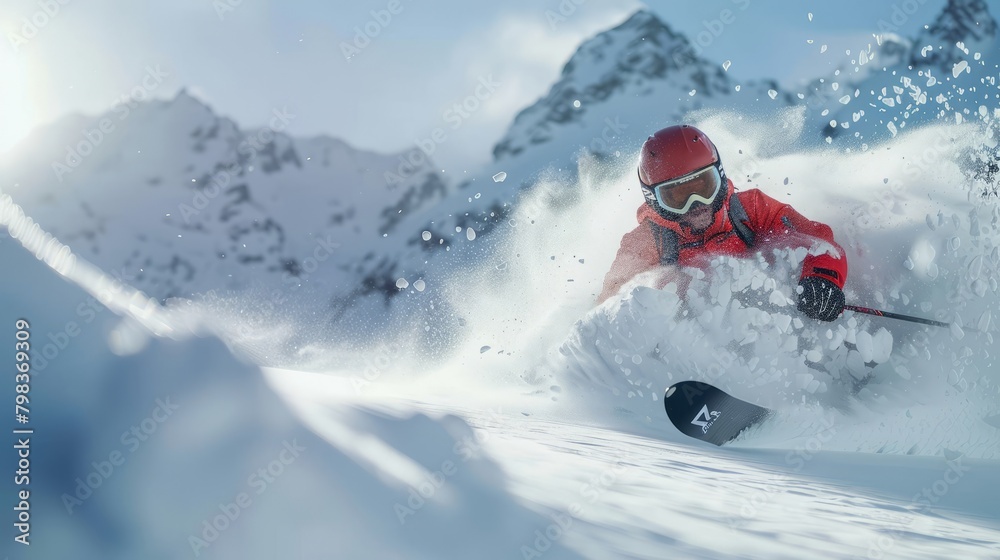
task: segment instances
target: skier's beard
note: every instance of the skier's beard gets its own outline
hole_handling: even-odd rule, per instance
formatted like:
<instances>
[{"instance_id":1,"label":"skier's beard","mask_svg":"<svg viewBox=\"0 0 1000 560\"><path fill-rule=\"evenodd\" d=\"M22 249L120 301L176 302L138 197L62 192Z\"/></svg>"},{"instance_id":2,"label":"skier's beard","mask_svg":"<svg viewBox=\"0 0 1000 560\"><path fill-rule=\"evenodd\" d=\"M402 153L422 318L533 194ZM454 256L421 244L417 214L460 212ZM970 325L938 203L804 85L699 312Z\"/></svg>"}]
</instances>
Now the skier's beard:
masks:
<instances>
[{"instance_id":1,"label":"skier's beard","mask_svg":"<svg viewBox=\"0 0 1000 560\"><path fill-rule=\"evenodd\" d=\"M684 227L690 229L692 233L697 234L703 233L710 227L714 220L715 209L711 206L700 203L695 203L689 211L681 216L679 223Z\"/></svg>"}]
</instances>

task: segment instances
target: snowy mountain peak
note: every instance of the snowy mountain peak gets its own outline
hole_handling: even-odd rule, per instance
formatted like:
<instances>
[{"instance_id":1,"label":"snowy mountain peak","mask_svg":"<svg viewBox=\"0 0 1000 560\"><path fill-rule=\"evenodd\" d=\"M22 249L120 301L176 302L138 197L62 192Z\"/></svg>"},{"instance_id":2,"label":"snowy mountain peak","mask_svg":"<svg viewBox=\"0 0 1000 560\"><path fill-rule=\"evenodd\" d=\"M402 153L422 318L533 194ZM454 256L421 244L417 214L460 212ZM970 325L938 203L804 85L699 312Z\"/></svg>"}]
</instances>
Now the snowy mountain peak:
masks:
<instances>
[{"instance_id":1,"label":"snowy mountain peak","mask_svg":"<svg viewBox=\"0 0 1000 560\"><path fill-rule=\"evenodd\" d=\"M740 85L729 77L720 64L703 58L691 42L650 11L640 9L619 25L584 42L565 65L560 77L546 96L520 113L506 135L494 148L494 158L499 163L529 151L540 167L582 148L589 148L592 153L605 156L616 152L615 147L630 145L632 141L644 139L650 128L683 119L689 112L710 105L730 106L761 101L779 106L792 104L792 97L778 93L779 88L772 82L748 83Z\"/></svg>"},{"instance_id":2,"label":"snowy mountain peak","mask_svg":"<svg viewBox=\"0 0 1000 560\"><path fill-rule=\"evenodd\" d=\"M669 25L652 12L648 10L638 10L624 22L603 34L612 37L623 37L630 40L639 42L647 40L657 42L661 45L674 43L684 46L690 46L686 37L672 30Z\"/></svg>"},{"instance_id":3,"label":"snowy mountain peak","mask_svg":"<svg viewBox=\"0 0 1000 560\"><path fill-rule=\"evenodd\" d=\"M178 104L195 103L199 105L207 106L207 104L203 102L190 92L187 87L182 87L175 95L170 104Z\"/></svg>"},{"instance_id":4,"label":"snowy mountain peak","mask_svg":"<svg viewBox=\"0 0 1000 560\"><path fill-rule=\"evenodd\" d=\"M923 30L917 38L915 46L919 49L930 45L934 50L924 52L925 56L920 52L915 50L911 60L914 65L932 65L950 70L951 66L963 58L965 54L955 46L962 42L968 49L977 50L993 42L997 36L997 22L990 13L985 0L950 0L934 22Z\"/></svg>"}]
</instances>

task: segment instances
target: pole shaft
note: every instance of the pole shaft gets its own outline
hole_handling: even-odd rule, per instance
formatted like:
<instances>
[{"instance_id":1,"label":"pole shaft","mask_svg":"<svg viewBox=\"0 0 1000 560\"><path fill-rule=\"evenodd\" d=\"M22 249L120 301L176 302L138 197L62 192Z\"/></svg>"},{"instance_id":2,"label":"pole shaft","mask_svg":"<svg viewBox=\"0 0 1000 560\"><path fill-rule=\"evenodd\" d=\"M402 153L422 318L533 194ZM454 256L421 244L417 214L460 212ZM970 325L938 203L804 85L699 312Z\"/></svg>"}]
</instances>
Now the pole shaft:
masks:
<instances>
[{"instance_id":1,"label":"pole shaft","mask_svg":"<svg viewBox=\"0 0 1000 560\"><path fill-rule=\"evenodd\" d=\"M850 305L845 305L843 309L871 315L896 319L935 326L947 328L951 326L949 323L928 319L889 312L865 307Z\"/></svg>"}]
</instances>

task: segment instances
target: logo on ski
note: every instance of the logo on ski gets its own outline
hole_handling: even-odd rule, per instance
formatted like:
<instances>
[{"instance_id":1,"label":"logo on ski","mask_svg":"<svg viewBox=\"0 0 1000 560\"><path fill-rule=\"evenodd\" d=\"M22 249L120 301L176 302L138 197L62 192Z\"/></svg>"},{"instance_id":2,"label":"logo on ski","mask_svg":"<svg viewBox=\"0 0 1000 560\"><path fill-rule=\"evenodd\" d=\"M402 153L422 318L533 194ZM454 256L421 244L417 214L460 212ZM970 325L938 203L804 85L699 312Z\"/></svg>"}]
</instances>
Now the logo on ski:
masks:
<instances>
[{"instance_id":1,"label":"logo on ski","mask_svg":"<svg viewBox=\"0 0 1000 560\"><path fill-rule=\"evenodd\" d=\"M702 408L691 422L691 424L699 426L702 428L702 432L707 434L712 425L721 415L721 413L717 411L709 411L708 406L704 405Z\"/></svg>"}]
</instances>

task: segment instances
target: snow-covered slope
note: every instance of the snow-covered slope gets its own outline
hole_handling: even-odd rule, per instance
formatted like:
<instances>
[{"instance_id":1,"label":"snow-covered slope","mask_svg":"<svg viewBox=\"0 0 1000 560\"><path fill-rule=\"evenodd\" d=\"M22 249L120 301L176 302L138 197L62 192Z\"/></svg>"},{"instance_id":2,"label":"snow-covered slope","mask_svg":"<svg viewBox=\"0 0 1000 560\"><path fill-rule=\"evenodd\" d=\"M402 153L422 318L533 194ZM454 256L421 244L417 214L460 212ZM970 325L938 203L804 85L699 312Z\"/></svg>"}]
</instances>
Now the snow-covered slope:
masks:
<instances>
[{"instance_id":1,"label":"snow-covered slope","mask_svg":"<svg viewBox=\"0 0 1000 560\"><path fill-rule=\"evenodd\" d=\"M974 458L975 444L934 458L836 453L861 438L876 421L887 422L885 406L853 418L811 403L812 418L793 418L785 430L755 436L782 449L717 448L687 441L669 430L653 392L638 394L634 379L666 368L640 351L656 334L670 333L661 355L678 368L699 357L690 337L713 336L703 314L685 319L671 293L642 289L587 316L573 336L615 345L604 364L585 361L604 345L565 343L558 354L585 371L556 370L560 386L538 386L505 383L498 371L545 358L524 345L499 354L465 347L460 357L469 367L441 363L430 377L406 379L412 355L370 351L364 368L331 369L324 375L260 368L235 360L215 338L190 338L181 332L218 320L212 309L188 306L166 313L139 306L135 296L118 295L108 302L129 317L126 323L97 307L92 322L68 312L98 294L64 281L8 238L0 244L0 258L19 273L0 284L0 314L28 318L39 348L59 344L51 335L66 328L67 314L81 327L33 378L32 516L35 521L31 554L46 558L383 558L800 558L804 555L832 558L996 558L999 530L996 515L998 462ZM565 335L557 307L570 301L550 290L546 317L531 315L552 341ZM146 326L169 322L178 341L150 338ZM609 199L593 192L563 216L569 218ZM795 166L781 160L780 168L815 174L815 159L806 157ZM762 342L776 338L767 321L748 325ZM560 240L559 229L549 222L536 239L546 244ZM493 317L472 315L471 334L481 336ZM747 387L741 366L731 372L733 386ZM3 551L15 558L25 552L9 540ZM272 325L251 328L257 336L275 335ZM494 279L500 289L518 289L507 277ZM945 399L924 404L947 410L954 404ZM902 436L937 425L922 421ZM968 387L989 397L987 383ZM567 251L584 249L587 239L578 239ZM526 298L543 286L521 287ZM477 298L481 306L502 293ZM66 277L80 280L71 266Z\"/></svg>"},{"instance_id":2,"label":"snow-covered slope","mask_svg":"<svg viewBox=\"0 0 1000 560\"><path fill-rule=\"evenodd\" d=\"M169 313L136 306L137 299L121 291L105 298L115 308L131 314L124 321L95 301L106 296L65 280L4 234L0 258L9 272L0 285L0 314L7 322L19 317L29 321L33 349L30 415L30 479L30 549L6 538L0 554L13 558L72 558L82 560L152 558L258 559L271 558L508 558L519 555L519 544L535 540L534 531L551 520L527 508L508 492L509 480L495 461L482 453L468 424L454 415L426 415L412 406L390 407L349 397L319 412L292 408L273 391L257 366L236 359L222 343L203 328L213 315L189 307ZM176 340L152 337L146 327L166 317ZM2 486L7 497L25 488L9 476ZM553 558L572 558L559 542L548 549ZM17 470L17 455L9 452L2 461L9 473ZM198 325L203 338L191 335L191 326Z\"/></svg>"}]
</instances>

